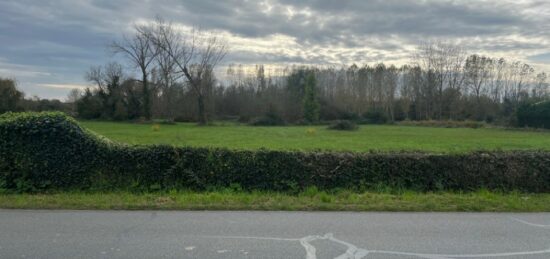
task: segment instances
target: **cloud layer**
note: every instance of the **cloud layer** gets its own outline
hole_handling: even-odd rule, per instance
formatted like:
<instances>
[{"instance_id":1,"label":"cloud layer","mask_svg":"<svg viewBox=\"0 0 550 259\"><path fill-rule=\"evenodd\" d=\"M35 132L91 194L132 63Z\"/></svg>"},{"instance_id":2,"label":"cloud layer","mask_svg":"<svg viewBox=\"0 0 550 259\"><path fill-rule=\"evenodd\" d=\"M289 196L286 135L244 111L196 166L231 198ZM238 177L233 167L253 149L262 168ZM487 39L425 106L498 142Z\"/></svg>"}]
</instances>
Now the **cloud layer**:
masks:
<instances>
[{"instance_id":1,"label":"cloud layer","mask_svg":"<svg viewBox=\"0 0 550 259\"><path fill-rule=\"evenodd\" d=\"M184 26L199 26L225 35L231 45L231 51L225 61L229 63L255 63L280 64L297 63L331 65L343 65L382 62L401 64L408 61L416 45L427 40L442 40L460 43L473 52L528 61L544 69L550 68L550 2L545 0L429 0L417 1L387 0L261 0L161 0L157 1L137 0L84 0L80 1L66 0L5 0L0 2L0 76L17 78L22 89L31 94L52 98L63 98L71 85L79 87L86 84L82 75L89 66L101 64L112 59L105 46L111 41L130 31L134 23L151 20L157 15Z\"/></svg>"}]
</instances>

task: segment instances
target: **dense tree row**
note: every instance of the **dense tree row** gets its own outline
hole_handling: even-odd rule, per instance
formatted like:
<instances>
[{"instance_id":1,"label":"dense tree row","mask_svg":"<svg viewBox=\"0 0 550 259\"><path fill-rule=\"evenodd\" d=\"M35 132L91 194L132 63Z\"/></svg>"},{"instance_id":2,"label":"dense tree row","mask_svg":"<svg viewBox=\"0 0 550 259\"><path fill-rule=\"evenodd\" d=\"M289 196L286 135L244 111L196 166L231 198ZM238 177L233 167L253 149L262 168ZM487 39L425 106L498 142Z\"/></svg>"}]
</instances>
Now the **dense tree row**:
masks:
<instances>
[{"instance_id":1,"label":"dense tree row","mask_svg":"<svg viewBox=\"0 0 550 259\"><path fill-rule=\"evenodd\" d=\"M227 84L216 91L214 105L218 114L251 117L258 116L269 107L274 106L287 121L298 121L307 117L299 103L303 98L305 89L305 73L313 70L317 83L317 95L321 105L321 120L347 119L382 116L391 121L408 119L413 120L483 120L491 122L498 120L502 123L514 123L515 113L520 104L527 102L536 102L550 98L549 86L546 73L535 73L531 65L477 55L467 55L456 46L443 44L431 44L420 48L414 64L398 67L381 64L359 67L355 65L343 68L310 68L291 67L280 72L278 77L265 78L262 66L258 66L255 73L242 73L242 66L229 67Z\"/></svg>"},{"instance_id":2,"label":"dense tree row","mask_svg":"<svg viewBox=\"0 0 550 259\"><path fill-rule=\"evenodd\" d=\"M71 105L55 99L42 99L36 96L33 96L29 98L25 98L25 94L17 88L17 85L15 80L0 77L0 114L10 111L63 111L67 113L71 113L72 109Z\"/></svg>"},{"instance_id":3,"label":"dense tree row","mask_svg":"<svg viewBox=\"0 0 550 259\"><path fill-rule=\"evenodd\" d=\"M220 119L233 118L247 121L270 114L291 123L343 119L368 119L380 122L404 120L476 120L508 124L515 123L515 112L522 103L536 102L549 99L550 95L546 73L536 73L533 67L524 63L477 55L468 55L456 45L438 43L420 46L414 59L414 63L398 67L384 64L342 67L307 67L293 66L280 69L267 69L262 65L253 66L229 65L225 73L217 80L212 71L204 77L202 92L203 112L198 111L197 100L197 91L190 87L188 81L177 81L178 73L163 69L158 60L150 71L151 112L153 117L186 121L200 121L201 114ZM96 117L119 119L132 119L143 117L142 82L124 77L120 64L109 64L102 69L93 67L86 77L98 85L97 90L87 92L81 102L91 96L96 96L98 105L108 110L94 113ZM116 87L120 93L112 94Z\"/></svg>"}]
</instances>

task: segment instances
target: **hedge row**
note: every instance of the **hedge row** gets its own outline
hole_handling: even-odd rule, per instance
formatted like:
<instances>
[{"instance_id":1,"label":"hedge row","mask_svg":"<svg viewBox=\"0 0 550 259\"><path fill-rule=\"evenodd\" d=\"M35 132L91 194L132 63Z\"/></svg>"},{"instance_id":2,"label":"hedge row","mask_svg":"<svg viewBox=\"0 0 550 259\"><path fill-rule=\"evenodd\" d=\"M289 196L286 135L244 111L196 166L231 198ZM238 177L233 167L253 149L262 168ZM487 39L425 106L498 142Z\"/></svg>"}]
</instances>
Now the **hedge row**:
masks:
<instances>
[{"instance_id":1,"label":"hedge row","mask_svg":"<svg viewBox=\"0 0 550 259\"><path fill-rule=\"evenodd\" d=\"M369 188L379 186L397 187L424 191L439 190L472 190L481 188L535 192L550 192L550 153L540 151L526 152L476 152L464 154L435 154L410 152L388 153L372 153L290 152L261 150L252 151L164 146L129 146L115 143L94 134L79 126L77 122L61 113L9 113L0 116L0 189L27 191L79 189L161 189L182 188L201 189L238 185L246 190L275 190L279 191L298 190L311 186L321 189L344 188Z\"/></svg>"}]
</instances>

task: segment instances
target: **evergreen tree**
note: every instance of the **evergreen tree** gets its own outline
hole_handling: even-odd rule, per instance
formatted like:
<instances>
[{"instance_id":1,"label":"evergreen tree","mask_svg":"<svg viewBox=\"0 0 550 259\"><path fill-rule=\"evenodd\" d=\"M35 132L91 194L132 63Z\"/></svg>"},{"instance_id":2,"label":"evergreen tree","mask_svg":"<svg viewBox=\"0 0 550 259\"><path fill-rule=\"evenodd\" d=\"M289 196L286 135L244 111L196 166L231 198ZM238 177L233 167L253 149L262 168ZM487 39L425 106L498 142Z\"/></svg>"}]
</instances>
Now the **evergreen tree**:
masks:
<instances>
[{"instance_id":1,"label":"evergreen tree","mask_svg":"<svg viewBox=\"0 0 550 259\"><path fill-rule=\"evenodd\" d=\"M12 111L19 111L19 104L23 98L23 93L17 90L16 85L14 80L0 78L0 114L5 112Z\"/></svg>"},{"instance_id":2,"label":"evergreen tree","mask_svg":"<svg viewBox=\"0 0 550 259\"><path fill-rule=\"evenodd\" d=\"M307 77L306 80L304 92L304 98L303 102L304 106L304 116L305 120L309 123L313 123L319 121L319 113L320 107L319 103L317 99L316 88L316 81L314 73L310 72Z\"/></svg>"},{"instance_id":3,"label":"evergreen tree","mask_svg":"<svg viewBox=\"0 0 550 259\"><path fill-rule=\"evenodd\" d=\"M101 117L102 111L102 104L101 99L90 90L90 88L86 88L83 96L77 101L76 105L78 116L85 119L96 119Z\"/></svg>"}]
</instances>

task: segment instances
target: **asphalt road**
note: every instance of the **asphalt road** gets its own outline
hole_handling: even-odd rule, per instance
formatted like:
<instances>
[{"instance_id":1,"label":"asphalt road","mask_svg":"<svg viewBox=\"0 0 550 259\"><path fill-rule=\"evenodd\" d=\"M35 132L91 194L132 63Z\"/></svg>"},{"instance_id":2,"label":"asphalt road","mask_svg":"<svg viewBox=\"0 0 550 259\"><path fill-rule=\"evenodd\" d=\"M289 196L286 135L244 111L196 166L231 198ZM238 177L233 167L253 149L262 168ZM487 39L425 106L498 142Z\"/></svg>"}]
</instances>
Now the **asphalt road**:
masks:
<instances>
[{"instance_id":1,"label":"asphalt road","mask_svg":"<svg viewBox=\"0 0 550 259\"><path fill-rule=\"evenodd\" d=\"M432 258L550 258L550 213L531 214L477 213L363 213L341 212L198 212L154 211L62 211L0 210L0 258Z\"/></svg>"}]
</instances>

